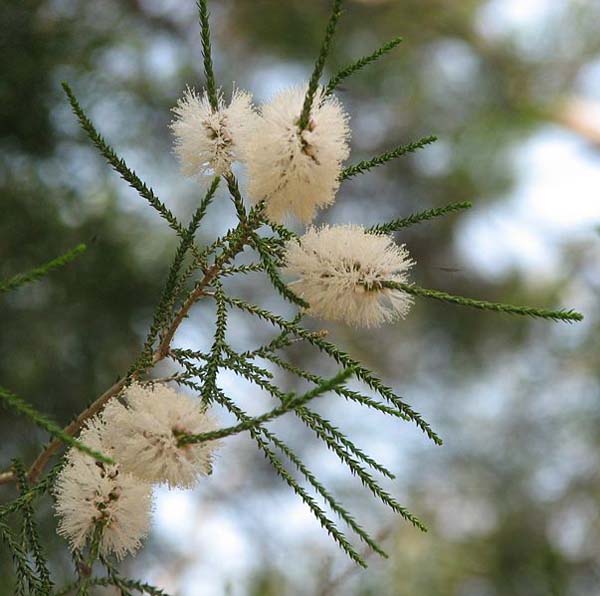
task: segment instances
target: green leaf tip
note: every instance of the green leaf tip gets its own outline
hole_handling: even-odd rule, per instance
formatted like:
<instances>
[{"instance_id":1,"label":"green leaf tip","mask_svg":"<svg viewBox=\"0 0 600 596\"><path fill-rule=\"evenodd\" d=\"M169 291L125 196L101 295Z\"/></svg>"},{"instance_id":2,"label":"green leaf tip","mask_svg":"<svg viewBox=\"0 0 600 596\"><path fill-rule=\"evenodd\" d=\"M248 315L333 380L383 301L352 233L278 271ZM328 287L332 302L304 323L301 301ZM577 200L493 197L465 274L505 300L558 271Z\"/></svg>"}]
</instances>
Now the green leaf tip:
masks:
<instances>
[{"instance_id":1,"label":"green leaf tip","mask_svg":"<svg viewBox=\"0 0 600 596\"><path fill-rule=\"evenodd\" d=\"M509 314L551 320L557 322L565 322L569 323L578 322L583 320L583 315L577 311L560 309L556 310L526 306L520 306L502 303L493 302L454 295L442 291L423 288L415 285L393 282L384 282L383 287L399 289L414 296L425 297L440 301L487 311L503 312Z\"/></svg>"},{"instance_id":2,"label":"green leaf tip","mask_svg":"<svg viewBox=\"0 0 600 596\"><path fill-rule=\"evenodd\" d=\"M341 70L330 80L325 89L325 95L330 95L338 86L344 80L368 65L374 62L397 47L403 40L403 37L396 37L379 48L369 55L363 57L352 63Z\"/></svg>"},{"instance_id":3,"label":"green leaf tip","mask_svg":"<svg viewBox=\"0 0 600 596\"><path fill-rule=\"evenodd\" d=\"M301 131L307 128L310 118L310 113L324 67L326 59L329 54L332 40L336 30L339 19L342 13L341 7L343 0L333 0L331 14L329 19L319 55L315 63L313 71L310 79L301 114L299 119L298 126Z\"/></svg>"},{"instance_id":4,"label":"green leaf tip","mask_svg":"<svg viewBox=\"0 0 600 596\"><path fill-rule=\"evenodd\" d=\"M208 9L207 0L198 0L196 2L201 30L201 38L203 61L207 93L212 110L217 112L219 104L218 93L212 59L209 19L210 15Z\"/></svg>"},{"instance_id":5,"label":"green leaf tip","mask_svg":"<svg viewBox=\"0 0 600 596\"><path fill-rule=\"evenodd\" d=\"M18 287L40 280L54 270L62 267L71 262L84 252L87 248L85 244L79 244L74 248L60 256L46 263L27 272L15 275L15 276L4 281L0 281L0 293L6 292L17 289Z\"/></svg>"},{"instance_id":6,"label":"green leaf tip","mask_svg":"<svg viewBox=\"0 0 600 596\"><path fill-rule=\"evenodd\" d=\"M439 217L447 215L453 212L469 209L473 206L470 201L464 201L449 204L444 207L431 209L409 215L409 216L373 226L366 231L372 233L391 233L410 226Z\"/></svg>"},{"instance_id":7,"label":"green leaf tip","mask_svg":"<svg viewBox=\"0 0 600 596\"><path fill-rule=\"evenodd\" d=\"M366 172L372 169L404 155L408 153L413 153L437 141L438 137L434 135L429 135L418 140L398 147L367 160L364 160L355 164L351 165L343 170L340 175L340 181Z\"/></svg>"}]
</instances>

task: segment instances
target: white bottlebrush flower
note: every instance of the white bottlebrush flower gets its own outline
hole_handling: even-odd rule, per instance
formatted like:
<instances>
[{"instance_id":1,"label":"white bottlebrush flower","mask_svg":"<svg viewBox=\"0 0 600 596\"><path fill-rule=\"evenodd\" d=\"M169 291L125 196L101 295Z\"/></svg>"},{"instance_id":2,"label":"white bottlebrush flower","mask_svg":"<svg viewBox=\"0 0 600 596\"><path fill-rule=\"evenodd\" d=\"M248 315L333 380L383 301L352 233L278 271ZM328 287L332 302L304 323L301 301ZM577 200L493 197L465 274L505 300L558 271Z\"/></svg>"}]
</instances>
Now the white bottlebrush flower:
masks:
<instances>
[{"instance_id":1,"label":"white bottlebrush flower","mask_svg":"<svg viewBox=\"0 0 600 596\"><path fill-rule=\"evenodd\" d=\"M249 185L248 192L254 202L266 199L266 216L279 224L289 212L305 223L313 220L317 210L333 203L338 187L342 164L349 154L349 140L350 136L349 119L340 102L333 96L324 97L323 90L319 89L314 99L307 128L301 132L298 125L307 88L293 87L280 93L262 107L253 133L244 136L243 143L244 158L248 169Z\"/></svg>"},{"instance_id":2,"label":"white bottlebrush flower","mask_svg":"<svg viewBox=\"0 0 600 596\"><path fill-rule=\"evenodd\" d=\"M291 240L287 243L285 258L285 272L299 278L290 284L290 288L310 304L309 315L333 321L340 321L359 327L375 327L406 315L412 302L411 296L401 290L383 287L382 282L407 282L409 270L414 264L404 246L399 246L387 235L368 233L363 227L355 225L311 227L299 240Z\"/></svg>"},{"instance_id":3,"label":"white bottlebrush flower","mask_svg":"<svg viewBox=\"0 0 600 596\"><path fill-rule=\"evenodd\" d=\"M65 465L58 475L54 490L56 499L55 510L60 519L57 532L68 540L72 549L81 549L92 538L97 524L103 525L99 551L103 555L114 554L119 558L136 551L149 530L152 499L151 486L124 472L118 464L104 464L72 447L66 457ZM103 440L105 424L97 417L89 421L79 438L84 444L114 459L114 455Z\"/></svg>"},{"instance_id":4,"label":"white bottlebrush flower","mask_svg":"<svg viewBox=\"0 0 600 596\"><path fill-rule=\"evenodd\" d=\"M124 404L117 400L112 400L105 409L103 415L107 426L106 439L114 450L117 459L124 469L142 480L154 483L166 483L172 487L188 488L194 485L199 476L209 474L217 441L179 446L176 433L199 434L215 430L217 426L213 417L205 411L198 401L163 384L146 385L132 384L123 392Z\"/></svg>"},{"instance_id":5,"label":"white bottlebrush flower","mask_svg":"<svg viewBox=\"0 0 600 596\"><path fill-rule=\"evenodd\" d=\"M188 88L173 110L175 118L170 125L175 137L175 151L181 163L182 172L187 176L206 175L221 175L227 173L230 169L232 162L239 158L238 144L240 139L253 124L257 117L252 105L252 96L244 91L234 90L231 102L227 107L221 94L218 99L218 110L213 111L207 93L200 95Z\"/></svg>"}]
</instances>

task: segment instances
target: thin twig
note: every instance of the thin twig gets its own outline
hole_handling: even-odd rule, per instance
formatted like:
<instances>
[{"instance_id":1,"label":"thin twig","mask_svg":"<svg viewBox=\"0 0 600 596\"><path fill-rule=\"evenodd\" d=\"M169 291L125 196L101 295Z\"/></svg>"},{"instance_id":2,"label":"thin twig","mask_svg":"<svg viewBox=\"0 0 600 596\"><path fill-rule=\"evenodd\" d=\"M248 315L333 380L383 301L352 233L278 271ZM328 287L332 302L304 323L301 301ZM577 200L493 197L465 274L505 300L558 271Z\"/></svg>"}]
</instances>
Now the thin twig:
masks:
<instances>
[{"instance_id":1,"label":"thin twig","mask_svg":"<svg viewBox=\"0 0 600 596\"><path fill-rule=\"evenodd\" d=\"M109 400L120 392L127 383L129 379L125 377L115 383L87 408L81 413L68 425L62 431L69 436L74 436L82 426L84 422L99 412ZM59 449L63 443L61 439L54 439L36 459L30 468L28 474L29 482L36 482L39 476L44 469L51 458Z\"/></svg>"},{"instance_id":2,"label":"thin twig","mask_svg":"<svg viewBox=\"0 0 600 596\"><path fill-rule=\"evenodd\" d=\"M218 275L222 267L228 264L235 255L243 248L250 238L253 229L259 225L261 220L262 207L257 207L250 215L247 220L241 223L238 227L240 232L238 238L231 243L228 250L224 251L207 270L203 277L197 284L177 313L171 325L164 335L155 356L161 360L168 354L170 345L174 335L182 321L187 317L190 309L201 297L205 296L205 289Z\"/></svg>"}]
</instances>

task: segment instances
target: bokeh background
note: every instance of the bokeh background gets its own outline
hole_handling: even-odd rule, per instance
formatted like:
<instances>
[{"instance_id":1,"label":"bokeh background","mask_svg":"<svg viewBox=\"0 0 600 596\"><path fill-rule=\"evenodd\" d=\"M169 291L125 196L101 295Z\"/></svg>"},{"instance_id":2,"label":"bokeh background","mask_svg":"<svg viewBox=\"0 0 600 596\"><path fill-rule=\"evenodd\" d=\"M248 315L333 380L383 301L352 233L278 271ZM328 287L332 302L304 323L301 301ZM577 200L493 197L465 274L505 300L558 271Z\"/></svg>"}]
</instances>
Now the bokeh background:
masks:
<instances>
[{"instance_id":1,"label":"bokeh background","mask_svg":"<svg viewBox=\"0 0 600 596\"><path fill-rule=\"evenodd\" d=\"M287 421L278 426L318 475L384 543L391 556L386 562L371 556L367 572L353 567L293 494L277 479L247 437L235 437L223 447L213 475L194 491L157 491L155 522L146 548L123 567L177 595L212 595L585 596L600 594L600 80L600 3L596 0L348 0L327 73L402 34L400 49L346 82L339 94L353 118L353 161L434 132L440 139L434 146L344 184L335 206L322 215L321 221L373 223L457 200L473 200L473 211L410 229L400 236L418 262L414 277L423 285L494 300L576 308L586 314L584 323L573 326L523 320L419 301L407 321L371 334L327 324L331 338L374 369L430 421L446 442L436 448L412 427L323 400L318 408L398 474L386 487L430 526L424 535L387 513L299 426ZM2 0L0 7L0 278L24 270L85 241L90 251L74 265L0 302L0 382L64 423L127 369L140 344L176 242L159 217L112 173L79 130L59 87L67 79L101 131L179 217L188 217L201 195L197 183L182 178L171 151L170 110L186 85L201 86L201 57L195 6L193 0ZM215 73L227 93L234 82L264 101L280 88L307 80L330 7L326 0L212 0ZM1 413L2 461L18 456L30 461L46 438L14 415ZM39 513L56 577L66 579L73 570L63 541L55 536L49 499ZM179 345L203 347L210 339L211 313L198 308L176 340ZM268 402L233 376L219 379L233 397L259 408ZM208 239L233 223L233 217L223 196L201 234ZM238 344L267 337L267 330L234 318L230 333ZM252 299L285 312L257 279L238 288ZM0 594L12 594L9 554L1 549ZM316 354L296 350L288 355L298 364L322 370ZM281 376L281 384L293 390L295 380Z\"/></svg>"}]
</instances>

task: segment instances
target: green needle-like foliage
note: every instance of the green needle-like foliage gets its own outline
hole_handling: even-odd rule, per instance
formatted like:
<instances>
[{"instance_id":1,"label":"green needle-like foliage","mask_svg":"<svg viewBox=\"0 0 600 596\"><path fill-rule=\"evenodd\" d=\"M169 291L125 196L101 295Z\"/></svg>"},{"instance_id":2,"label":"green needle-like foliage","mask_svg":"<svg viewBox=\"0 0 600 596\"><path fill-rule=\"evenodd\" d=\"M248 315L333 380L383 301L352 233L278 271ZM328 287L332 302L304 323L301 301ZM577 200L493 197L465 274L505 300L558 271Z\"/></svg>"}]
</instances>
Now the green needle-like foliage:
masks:
<instances>
[{"instance_id":1,"label":"green needle-like foliage","mask_svg":"<svg viewBox=\"0 0 600 596\"><path fill-rule=\"evenodd\" d=\"M215 178L195 212L188 227L182 235L162 293L160 301L155 311L154 318L147 337L142 354L130 372L131 375L143 364L150 366L150 358L154 343L167 321L171 317L180 279L180 271L187 253L194 241L194 236L214 197L220 182L220 178Z\"/></svg>"},{"instance_id":2,"label":"green needle-like foliage","mask_svg":"<svg viewBox=\"0 0 600 596\"><path fill-rule=\"evenodd\" d=\"M352 401L373 409L387 415L399 418L403 420L408 420L407 416L400 410L395 408L390 407L362 394L344 387L340 387L336 392L349 401ZM265 354L264 357L284 369L295 374L301 378L308 380L314 383L318 383L320 378L316 375L307 371L301 369L285 361L281 358L274 354Z\"/></svg>"},{"instance_id":3,"label":"green needle-like foliage","mask_svg":"<svg viewBox=\"0 0 600 596\"><path fill-rule=\"evenodd\" d=\"M295 407L295 413L309 428L313 430L318 438L325 443L328 448L334 452L343 463L347 464L352 473L360 476L360 471L356 465L356 461L347 456L355 457L388 478L394 478L393 474L366 454L334 426L315 412L305 407ZM272 374L246 362L235 364L230 360L223 362L224 366L230 366L242 376L270 394L281 402L286 403L288 397L274 385L270 381ZM350 395L358 395L343 386L331 388L337 395L346 398ZM304 371L299 375L310 380L318 386L323 383L321 378ZM356 400L361 403L369 398L358 396L362 399ZM278 358L273 355L269 358L275 362Z\"/></svg>"},{"instance_id":4,"label":"green needle-like foliage","mask_svg":"<svg viewBox=\"0 0 600 596\"><path fill-rule=\"evenodd\" d=\"M0 519L19 511L33 502L37 498L41 496L51 488L58 473L62 467L62 461L54 466L50 472L45 477L30 488L13 501L0 507Z\"/></svg>"},{"instance_id":5,"label":"green needle-like foliage","mask_svg":"<svg viewBox=\"0 0 600 596\"><path fill-rule=\"evenodd\" d=\"M427 289L414 285L392 282L384 282L384 287L399 289L414 296L430 298L440 301L481 310L508 313L508 314L553 320L559 322L566 322L571 323L583 320L583 315L573 310L553 310L542 308L526 306L517 306L508 304L492 302L449 294L443 291Z\"/></svg>"},{"instance_id":6,"label":"green needle-like foliage","mask_svg":"<svg viewBox=\"0 0 600 596\"><path fill-rule=\"evenodd\" d=\"M366 567L365 561L310 494L300 485L286 469L278 457L270 447L270 443L282 452L292 463L330 507L350 525L352 517L345 518L345 510L327 491L323 486L301 461L294 451L272 433L260 426L258 429L249 431L259 448L270 462L278 476L298 495L309 508L322 526L328 533L346 553L349 557L361 566ZM225 395L219 389L216 400L234 414L242 422L248 421L249 417Z\"/></svg>"},{"instance_id":7,"label":"green needle-like foliage","mask_svg":"<svg viewBox=\"0 0 600 596\"><path fill-rule=\"evenodd\" d=\"M272 257L269 253L268 245L265 240L254 234L253 237L253 243L260 256L264 270L268 276L273 286L286 300L303 308L308 308L309 304L290 290L288 286L282 281Z\"/></svg>"},{"instance_id":8,"label":"green needle-like foliage","mask_svg":"<svg viewBox=\"0 0 600 596\"><path fill-rule=\"evenodd\" d=\"M372 169L404 155L410 153L417 151L436 141L438 137L432 136L427 136L415 142L400 146L392 150L370 159L359 162L344 169L339 179L343 180L365 173Z\"/></svg>"},{"instance_id":9,"label":"green needle-like foliage","mask_svg":"<svg viewBox=\"0 0 600 596\"><path fill-rule=\"evenodd\" d=\"M124 159L120 158L96 129L85 113L70 87L67 83L63 81L62 86L68 98L72 108L86 134L115 171L151 205L177 234L181 237L185 236L185 229L161 200L156 195L152 189L143 182L135 172L128 167Z\"/></svg>"},{"instance_id":10,"label":"green needle-like foliage","mask_svg":"<svg viewBox=\"0 0 600 596\"><path fill-rule=\"evenodd\" d=\"M321 383L315 388L300 396L288 395L283 405L268 412L260 416L251 418L235 426L224 428L219 430L196 435L192 435L180 434L178 440L180 445L216 440L247 431L268 422L302 406L317 397L335 388L344 382L352 374L352 370L345 370L340 373L331 379Z\"/></svg>"},{"instance_id":11,"label":"green needle-like foliage","mask_svg":"<svg viewBox=\"0 0 600 596\"><path fill-rule=\"evenodd\" d=\"M198 0L197 5L199 13L199 19L201 30L201 35L202 51L206 81L206 89L211 106L214 111L218 110L218 94L213 70L210 35L209 16L207 0Z\"/></svg>"},{"instance_id":12,"label":"green needle-like foliage","mask_svg":"<svg viewBox=\"0 0 600 596\"><path fill-rule=\"evenodd\" d=\"M342 0L333 0L332 11L326 30L324 39L310 79L298 125L301 131L306 129L309 123L310 117L310 113L320 80L337 26L341 13Z\"/></svg>"},{"instance_id":13,"label":"green needle-like foliage","mask_svg":"<svg viewBox=\"0 0 600 596\"><path fill-rule=\"evenodd\" d=\"M42 585L40 580L31 566L27 551L23 548L19 539L5 522L0 520L0 538L5 544L11 553L13 559L13 563L16 580L14 591L15 596L27 596L33 594L40 594L42 589Z\"/></svg>"},{"instance_id":14,"label":"green needle-like foliage","mask_svg":"<svg viewBox=\"0 0 600 596\"><path fill-rule=\"evenodd\" d=\"M378 224L368 229L369 232L376 233L392 233L404 228L458 211L469 209L472 207L472 203L466 201L453 203L441 208L436 208L412 214L404 218L396 219L382 224Z\"/></svg>"},{"instance_id":15,"label":"green needle-like foliage","mask_svg":"<svg viewBox=\"0 0 600 596\"><path fill-rule=\"evenodd\" d=\"M23 545L31 552L33 561L35 563L36 571L39 580L40 588L39 595L45 595L50 594L53 586L48 568L45 554L43 551L38 533L37 525L34 517L35 513L31 502L27 502L21 509L23 520L22 532L23 538ZM28 494L29 486L25 469L20 461L14 459L13 464L13 468L21 495L22 496Z\"/></svg>"},{"instance_id":16,"label":"green needle-like foliage","mask_svg":"<svg viewBox=\"0 0 600 596\"><path fill-rule=\"evenodd\" d=\"M386 400L398 408L437 444L441 445L442 441L426 422L407 404L394 394L391 388L387 387L367 369L354 360L347 354L335 346L296 324L257 306L236 298L226 297L225 301L232 305L274 325L306 341L329 356L339 364L354 370L355 376L376 391Z\"/></svg>"},{"instance_id":17,"label":"green needle-like foliage","mask_svg":"<svg viewBox=\"0 0 600 596\"><path fill-rule=\"evenodd\" d=\"M227 324L228 311L222 286L219 282L215 291L215 299L217 302L217 313L216 326L214 340L206 366L204 381L204 386L202 396L204 401L209 401L216 390L216 379L221 359L221 354L225 345L225 336Z\"/></svg>"},{"instance_id":18,"label":"green needle-like foliage","mask_svg":"<svg viewBox=\"0 0 600 596\"><path fill-rule=\"evenodd\" d=\"M0 293L11 291L16 289L24 285L40 280L56 269L61 268L75 259L87 250L85 244L81 244L66 253L28 272L15 275L15 276L4 281L0 281Z\"/></svg>"},{"instance_id":19,"label":"green needle-like foliage","mask_svg":"<svg viewBox=\"0 0 600 596\"><path fill-rule=\"evenodd\" d=\"M342 81L354 74L366 66L376 61L380 58L394 49L403 41L403 37L396 37L379 48L371 54L363 57L342 69L331 79L325 89L325 94L329 95L335 91Z\"/></svg>"}]
</instances>

